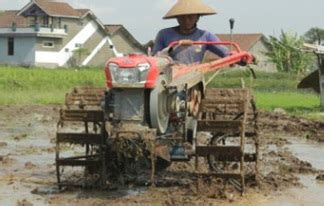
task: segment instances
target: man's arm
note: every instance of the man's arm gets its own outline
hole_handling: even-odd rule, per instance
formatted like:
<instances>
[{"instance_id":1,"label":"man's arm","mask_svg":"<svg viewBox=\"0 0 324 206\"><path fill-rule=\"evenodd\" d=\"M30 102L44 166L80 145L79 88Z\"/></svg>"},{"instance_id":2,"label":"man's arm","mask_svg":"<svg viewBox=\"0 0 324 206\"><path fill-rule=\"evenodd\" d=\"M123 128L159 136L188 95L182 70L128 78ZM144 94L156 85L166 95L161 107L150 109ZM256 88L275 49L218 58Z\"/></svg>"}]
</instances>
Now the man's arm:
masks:
<instances>
[{"instance_id":1,"label":"man's arm","mask_svg":"<svg viewBox=\"0 0 324 206\"><path fill-rule=\"evenodd\" d=\"M155 40L154 45L152 52L153 56L154 55L158 54L156 53L162 50L166 47L164 41L163 34L162 30L160 31L159 31L157 35Z\"/></svg>"},{"instance_id":2,"label":"man's arm","mask_svg":"<svg viewBox=\"0 0 324 206\"><path fill-rule=\"evenodd\" d=\"M228 48L222 45L208 45L207 47L207 51L208 50L212 52L220 57L225 57L231 54L230 53L230 52ZM207 37L207 41L212 42L219 42L220 40L217 36L212 34L213 33L208 32Z\"/></svg>"}]
</instances>

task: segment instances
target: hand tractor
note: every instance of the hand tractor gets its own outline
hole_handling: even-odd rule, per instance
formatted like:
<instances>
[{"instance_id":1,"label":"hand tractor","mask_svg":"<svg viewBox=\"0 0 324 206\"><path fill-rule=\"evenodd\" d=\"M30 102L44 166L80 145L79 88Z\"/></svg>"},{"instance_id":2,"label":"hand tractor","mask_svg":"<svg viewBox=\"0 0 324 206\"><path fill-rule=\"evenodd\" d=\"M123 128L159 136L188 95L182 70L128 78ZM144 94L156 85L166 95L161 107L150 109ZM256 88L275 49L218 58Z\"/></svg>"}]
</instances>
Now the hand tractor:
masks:
<instances>
[{"instance_id":1,"label":"hand tractor","mask_svg":"<svg viewBox=\"0 0 324 206\"><path fill-rule=\"evenodd\" d=\"M206 88L205 73L218 71L240 62L252 65L254 58L250 53L241 50L237 44L232 42L190 42L191 46L213 44L228 46L235 49L230 56L206 63L186 65L175 62L167 55L176 47L181 46L179 42L172 42L166 50L166 55L150 56L139 54L131 54L127 56L113 58L108 61L105 68L107 88L83 87L78 87L66 96L65 106L60 111L60 117L56 139L56 164L57 178L59 187L71 185L83 185L92 181L104 187L112 176L113 171L121 174L121 167L127 170L126 162L139 162L139 157L144 158L150 162L150 177L148 181L154 185L156 169L170 165L173 162L194 160L196 170L193 175L199 177L206 175L231 181L235 185L243 192L245 185L245 180L248 173L257 176L258 152L257 123L257 114L253 97L250 90L244 88L232 89L218 89ZM67 166L82 168L84 175L88 181L76 179L70 172L68 178L63 178ZM208 172L200 172L199 163L201 158L205 158L209 168ZM202 133L210 135L207 143L199 139ZM230 164L240 165L234 169L227 169ZM252 172L249 172L248 162L253 164ZM225 144L228 137L232 139L229 145ZM248 136L254 137L246 140ZM81 123L82 127L77 125Z\"/></svg>"}]
</instances>

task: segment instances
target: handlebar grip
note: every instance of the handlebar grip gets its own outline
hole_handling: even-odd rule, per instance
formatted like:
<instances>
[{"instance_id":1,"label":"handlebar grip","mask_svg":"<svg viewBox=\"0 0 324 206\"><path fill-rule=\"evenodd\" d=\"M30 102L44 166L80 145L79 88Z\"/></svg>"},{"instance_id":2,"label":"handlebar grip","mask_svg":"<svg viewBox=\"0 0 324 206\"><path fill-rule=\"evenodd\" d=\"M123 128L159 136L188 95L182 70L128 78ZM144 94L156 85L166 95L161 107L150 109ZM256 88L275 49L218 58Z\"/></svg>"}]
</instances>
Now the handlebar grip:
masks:
<instances>
[{"instance_id":1,"label":"handlebar grip","mask_svg":"<svg viewBox=\"0 0 324 206\"><path fill-rule=\"evenodd\" d=\"M183 39L185 40L180 40L179 43L179 45L184 46L189 46L193 45L193 41L188 39Z\"/></svg>"}]
</instances>

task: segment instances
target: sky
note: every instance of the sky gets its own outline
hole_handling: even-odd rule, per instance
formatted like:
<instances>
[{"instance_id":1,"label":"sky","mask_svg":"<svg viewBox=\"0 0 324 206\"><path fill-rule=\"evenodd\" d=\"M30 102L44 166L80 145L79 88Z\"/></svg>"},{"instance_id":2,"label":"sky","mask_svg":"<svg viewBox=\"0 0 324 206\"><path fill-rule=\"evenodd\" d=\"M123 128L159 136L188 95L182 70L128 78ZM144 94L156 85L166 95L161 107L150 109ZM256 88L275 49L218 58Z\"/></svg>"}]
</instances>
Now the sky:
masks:
<instances>
[{"instance_id":1,"label":"sky","mask_svg":"<svg viewBox=\"0 0 324 206\"><path fill-rule=\"evenodd\" d=\"M207 16L203 17L199 20L198 27L215 33L230 33L229 24L229 19L234 17L235 21L234 33L262 33L266 36L280 36L281 30L302 35L313 27L317 27L324 28L324 0L243 0L203 0L203 2L213 8L217 11L217 15ZM103 24L121 24L141 43L145 43L155 38L156 34L160 29L177 25L176 19L164 20L162 18L177 0L60 0L68 3L75 8L90 8ZM31 0L0 0L0 10L19 10Z\"/></svg>"}]
</instances>

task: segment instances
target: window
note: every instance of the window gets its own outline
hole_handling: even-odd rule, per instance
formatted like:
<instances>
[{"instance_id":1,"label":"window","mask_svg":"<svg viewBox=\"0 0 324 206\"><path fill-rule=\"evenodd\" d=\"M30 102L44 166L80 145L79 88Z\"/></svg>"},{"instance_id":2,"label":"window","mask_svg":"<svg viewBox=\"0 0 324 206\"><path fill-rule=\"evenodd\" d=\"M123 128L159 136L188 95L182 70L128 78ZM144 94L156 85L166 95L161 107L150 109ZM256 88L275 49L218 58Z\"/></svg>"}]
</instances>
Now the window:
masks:
<instances>
[{"instance_id":1,"label":"window","mask_svg":"<svg viewBox=\"0 0 324 206\"><path fill-rule=\"evenodd\" d=\"M8 40L8 54L9 56L13 56L14 54L14 38L13 37L9 37Z\"/></svg>"},{"instance_id":2,"label":"window","mask_svg":"<svg viewBox=\"0 0 324 206\"><path fill-rule=\"evenodd\" d=\"M76 43L75 46L75 48L82 48L83 46L84 45L80 43Z\"/></svg>"},{"instance_id":3,"label":"window","mask_svg":"<svg viewBox=\"0 0 324 206\"><path fill-rule=\"evenodd\" d=\"M44 41L43 43L43 47L46 48L54 48L54 42L50 41Z\"/></svg>"},{"instance_id":4,"label":"window","mask_svg":"<svg viewBox=\"0 0 324 206\"><path fill-rule=\"evenodd\" d=\"M43 19L43 25L48 27L49 23L49 16L44 16Z\"/></svg>"}]
</instances>

